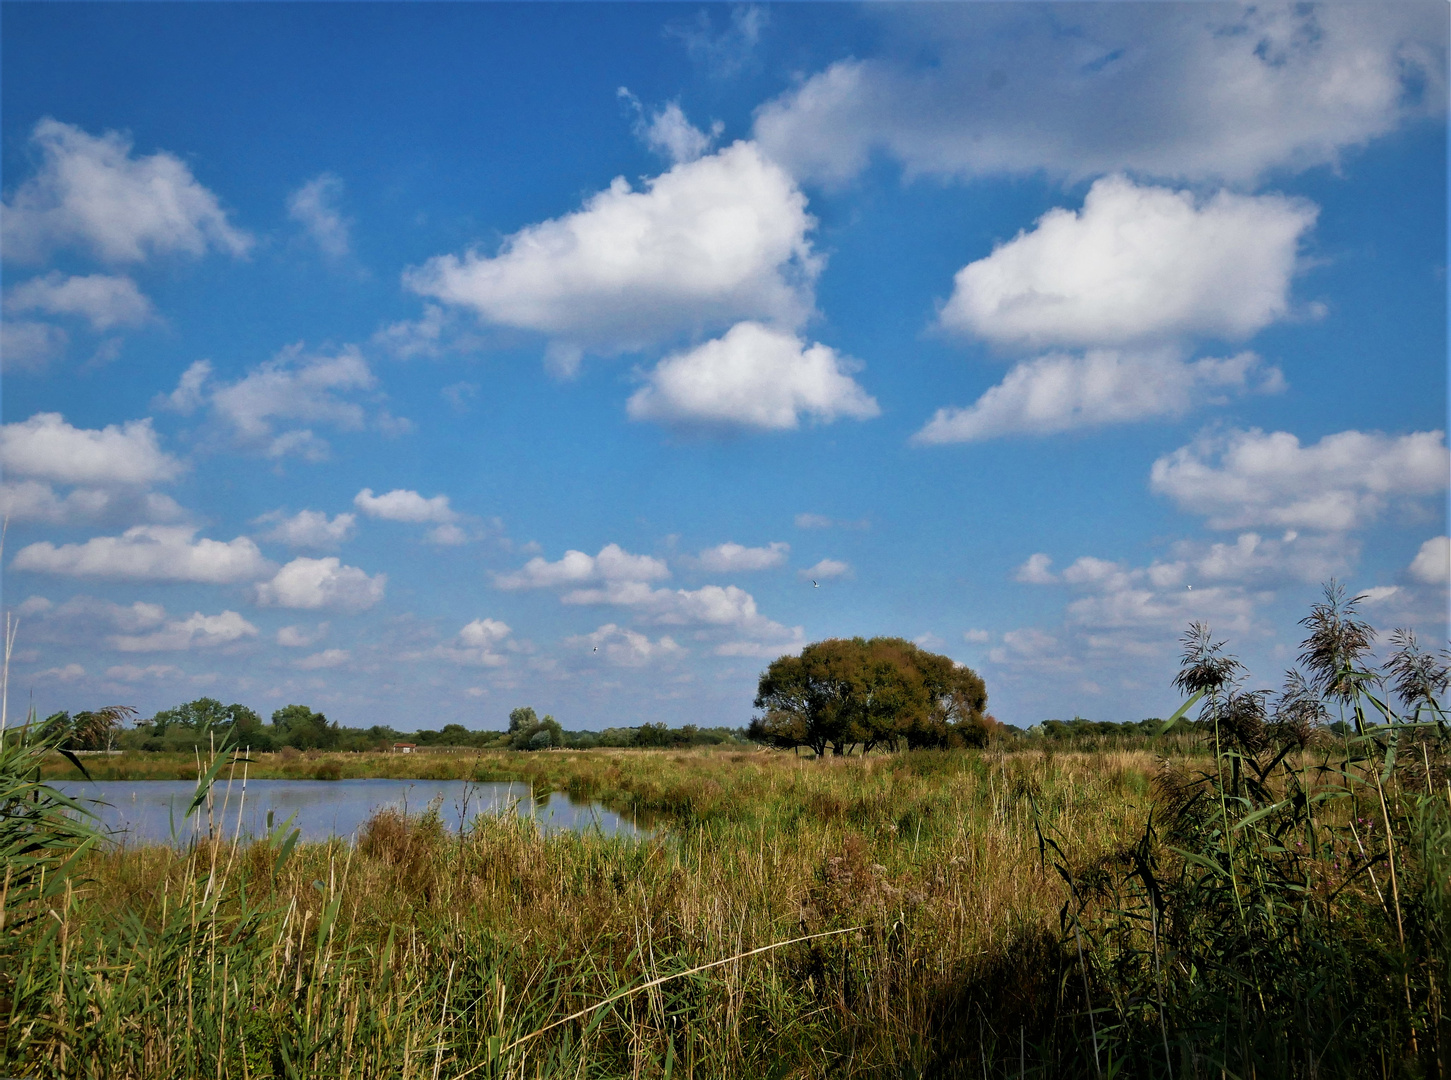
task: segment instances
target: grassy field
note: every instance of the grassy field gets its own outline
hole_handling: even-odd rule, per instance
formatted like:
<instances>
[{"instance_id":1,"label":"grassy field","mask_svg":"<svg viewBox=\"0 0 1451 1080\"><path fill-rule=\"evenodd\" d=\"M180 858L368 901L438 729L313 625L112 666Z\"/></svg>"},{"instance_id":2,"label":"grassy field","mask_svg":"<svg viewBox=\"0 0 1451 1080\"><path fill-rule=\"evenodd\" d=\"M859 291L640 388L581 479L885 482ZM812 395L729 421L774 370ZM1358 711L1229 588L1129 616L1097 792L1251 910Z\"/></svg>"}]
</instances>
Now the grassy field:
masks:
<instances>
[{"instance_id":1,"label":"grassy field","mask_svg":"<svg viewBox=\"0 0 1451 1080\"><path fill-rule=\"evenodd\" d=\"M691 761L694 776L717 758L734 762L771 759L790 760L794 754L736 745L658 751L630 749L553 750L526 753L465 748L436 748L411 753L306 751L244 752L252 779L326 780L387 778L429 780L532 781L545 790L566 790L606 775L653 776L660 772L658 760ZM1123 754L1143 760L1203 756L1206 749L1202 737L1174 735L1160 740L1114 739L1083 747L1006 739L990 748L989 757L1015 756L1030 761L1035 753L1064 758ZM199 760L210 755L204 747L196 753L124 751L81 755L87 772L96 780L196 780ZM59 753L52 753L43 760L42 775L45 779L77 778L76 766ZM798 761L811 761L810 750L801 750ZM877 752L873 760L889 756Z\"/></svg>"},{"instance_id":2,"label":"grassy field","mask_svg":"<svg viewBox=\"0 0 1451 1080\"><path fill-rule=\"evenodd\" d=\"M663 751L259 757L251 776L389 775L529 782L656 818L665 827L650 841L538 832L529 820L486 816L452 835L436 815L379 814L356 844L233 843L227 834L189 850L93 851L14 911L39 917L5 937L0 1072L77 1077L810 1077L1219 1075L1231 1059L1248 1075L1433 1075L1443 1047L1444 938L1427 937L1446 862L1446 795L1429 756L1419 797L1392 776L1385 819L1405 845L1393 886L1384 827L1369 819L1372 796L1324 771L1330 752L1300 751L1281 764L1354 796L1322 804L1320 849L1302 859L1301 919L1265 900L1275 854L1240 852L1234 898L1176 854L1166 814L1214 757L1202 752L1158 761L1149 751L1084 753L962 751L815 760L775 752ZM1199 931L1233 937L1218 921L1249 935L1250 967L1223 957L1229 988L1209 976ZM185 764L145 758L88 758L96 776L180 776ZM1167 900L1143 916L1145 859L1175 899L1180 938L1172 941ZM1356 820L1369 873L1352 874L1333 838ZM1255 972L1255 964L1285 966L1286 949L1304 951L1302 970ZM1257 910L1293 927L1274 939ZM1301 1023L1314 1047L1284 1036ZM1276 850L1297 853L1284 833Z\"/></svg>"}]
</instances>

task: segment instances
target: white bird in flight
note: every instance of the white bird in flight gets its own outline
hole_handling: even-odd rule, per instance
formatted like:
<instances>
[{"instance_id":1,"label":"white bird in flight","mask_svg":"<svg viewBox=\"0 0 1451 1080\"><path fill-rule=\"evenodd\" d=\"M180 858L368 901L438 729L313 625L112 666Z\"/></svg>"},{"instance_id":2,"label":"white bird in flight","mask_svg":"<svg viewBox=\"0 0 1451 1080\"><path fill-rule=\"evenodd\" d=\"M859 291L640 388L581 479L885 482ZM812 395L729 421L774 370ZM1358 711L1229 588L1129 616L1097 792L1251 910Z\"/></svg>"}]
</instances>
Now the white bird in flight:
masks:
<instances>
[{"instance_id":1,"label":"white bird in flight","mask_svg":"<svg viewBox=\"0 0 1451 1080\"><path fill-rule=\"evenodd\" d=\"M813 588L819 588L819 585L816 580L813 579L812 582Z\"/></svg>"}]
</instances>

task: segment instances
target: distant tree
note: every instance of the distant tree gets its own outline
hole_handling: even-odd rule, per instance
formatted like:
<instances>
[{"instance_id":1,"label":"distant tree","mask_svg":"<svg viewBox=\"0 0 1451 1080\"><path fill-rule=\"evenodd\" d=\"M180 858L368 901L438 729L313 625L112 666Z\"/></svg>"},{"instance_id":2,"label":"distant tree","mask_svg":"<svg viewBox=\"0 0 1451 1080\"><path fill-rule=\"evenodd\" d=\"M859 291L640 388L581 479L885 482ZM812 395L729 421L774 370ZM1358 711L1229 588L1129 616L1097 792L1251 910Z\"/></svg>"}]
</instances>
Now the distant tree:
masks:
<instances>
[{"instance_id":1,"label":"distant tree","mask_svg":"<svg viewBox=\"0 0 1451 1080\"><path fill-rule=\"evenodd\" d=\"M212 730L229 731L236 728L242 731L259 729L262 725L261 717L247 706L236 703L224 706L218 699L203 697L167 710L160 711L147 722L155 735L164 735L168 729L175 726L201 732Z\"/></svg>"},{"instance_id":2,"label":"distant tree","mask_svg":"<svg viewBox=\"0 0 1451 1080\"><path fill-rule=\"evenodd\" d=\"M817 755L845 753L853 744L868 750L878 746L936 747L984 745L989 727L983 716L987 698L984 681L973 671L901 638L829 639L806 646L799 656L784 656L773 662L760 678L755 706L764 713L753 719L748 734L752 739L780 747L809 746Z\"/></svg>"},{"instance_id":3,"label":"distant tree","mask_svg":"<svg viewBox=\"0 0 1451 1080\"><path fill-rule=\"evenodd\" d=\"M137 725L145 738L166 738L170 732L174 739L205 739L211 732L223 737L236 731L238 738L263 731L262 719L255 711L242 704L234 703L225 706L217 699L204 697L172 708L160 711L148 720L140 721ZM256 739L242 738L243 742L256 743Z\"/></svg>"},{"instance_id":4,"label":"distant tree","mask_svg":"<svg viewBox=\"0 0 1451 1080\"><path fill-rule=\"evenodd\" d=\"M667 747L672 745L672 733L668 726L662 723L647 723L635 728L632 741L634 746L643 748L658 747Z\"/></svg>"},{"instance_id":5,"label":"distant tree","mask_svg":"<svg viewBox=\"0 0 1451 1080\"><path fill-rule=\"evenodd\" d=\"M987 700L985 683L972 669L957 664L948 657L928 652L900 639L886 639L894 642L893 649L905 646L898 661L901 669L907 672L906 679L914 705L903 710L900 734L910 748L986 745L990 726L984 714Z\"/></svg>"},{"instance_id":6,"label":"distant tree","mask_svg":"<svg viewBox=\"0 0 1451 1080\"><path fill-rule=\"evenodd\" d=\"M329 722L324 714L312 711L308 706L294 704L278 709L272 714L273 740L278 746L292 746L298 749L333 749L341 738L338 726Z\"/></svg>"},{"instance_id":7,"label":"distant tree","mask_svg":"<svg viewBox=\"0 0 1451 1080\"><path fill-rule=\"evenodd\" d=\"M563 746L565 741L563 730L551 714L539 719L532 707L515 708L510 714L509 732L504 741L506 747L517 750L537 750Z\"/></svg>"},{"instance_id":8,"label":"distant tree","mask_svg":"<svg viewBox=\"0 0 1451 1080\"><path fill-rule=\"evenodd\" d=\"M347 748L354 751L373 750L389 750L395 742L404 740L402 734L387 725L375 725L365 730L354 730L346 734Z\"/></svg>"},{"instance_id":9,"label":"distant tree","mask_svg":"<svg viewBox=\"0 0 1451 1080\"><path fill-rule=\"evenodd\" d=\"M750 737L781 747L808 746L820 757L829 746L839 754L850 744L850 728L853 705L853 682L860 672L861 652L851 640L831 639L806 646L799 656L782 656L772 663L759 680L755 707L766 712L751 721Z\"/></svg>"},{"instance_id":10,"label":"distant tree","mask_svg":"<svg viewBox=\"0 0 1451 1080\"><path fill-rule=\"evenodd\" d=\"M677 748L693 746L715 745L745 741L745 732L739 729L721 728L701 728L689 724L674 729L662 723L654 722L631 728L608 728L597 733L581 732L565 732L565 745L575 748L606 747L617 748Z\"/></svg>"}]
</instances>

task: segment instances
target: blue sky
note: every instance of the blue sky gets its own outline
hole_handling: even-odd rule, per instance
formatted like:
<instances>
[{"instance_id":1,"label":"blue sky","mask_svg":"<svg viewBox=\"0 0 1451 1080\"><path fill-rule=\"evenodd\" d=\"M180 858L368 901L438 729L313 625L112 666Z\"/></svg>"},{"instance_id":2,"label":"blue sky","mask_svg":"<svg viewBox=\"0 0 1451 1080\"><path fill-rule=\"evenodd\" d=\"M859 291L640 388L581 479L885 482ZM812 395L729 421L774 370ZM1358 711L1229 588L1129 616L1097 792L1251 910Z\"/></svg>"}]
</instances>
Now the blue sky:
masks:
<instances>
[{"instance_id":1,"label":"blue sky","mask_svg":"<svg viewBox=\"0 0 1451 1080\"><path fill-rule=\"evenodd\" d=\"M1447 639L1446 6L990 5L48 5L0 4L3 328L4 607L20 620L9 683L12 705L43 712L129 703L145 713L205 694L267 710L298 701L351 725L502 727L511 707L527 703L577 729L643 722L743 725L763 665L811 640L851 634L908 636L981 672L1000 720L1136 719L1169 711L1178 633L1206 619L1270 686L1294 659L1297 621L1332 575L1364 593L1371 621Z\"/></svg>"}]
</instances>

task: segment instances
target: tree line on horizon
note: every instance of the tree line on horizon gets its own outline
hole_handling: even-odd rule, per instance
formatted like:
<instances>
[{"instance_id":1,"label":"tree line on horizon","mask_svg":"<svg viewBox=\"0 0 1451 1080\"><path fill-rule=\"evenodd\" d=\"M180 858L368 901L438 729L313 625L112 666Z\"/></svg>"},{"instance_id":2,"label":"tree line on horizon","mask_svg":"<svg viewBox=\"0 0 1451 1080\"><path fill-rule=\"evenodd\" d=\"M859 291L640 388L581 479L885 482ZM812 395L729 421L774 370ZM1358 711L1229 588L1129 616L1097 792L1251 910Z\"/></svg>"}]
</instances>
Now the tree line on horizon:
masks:
<instances>
[{"instance_id":1,"label":"tree line on horizon","mask_svg":"<svg viewBox=\"0 0 1451 1080\"><path fill-rule=\"evenodd\" d=\"M235 738L236 745L261 753L285 749L357 752L391 749L395 743L495 750L623 748L667 748L754 743L781 749L808 749L819 756L883 750L982 747L992 740L1089 743L1113 739L1146 739L1161 733L1162 722L1156 718L1125 722L1047 719L1026 729L1003 724L986 712L987 692L983 679L974 670L899 637L854 638L822 640L772 662L759 678L754 707L759 711L746 728L678 726L657 722L594 731L565 729L551 714L540 717L531 706L511 710L506 730L472 729L457 723L409 732L386 725L346 727L305 705L290 704L272 712L269 723L247 705L203 697L140 719L133 708L118 706L49 716L68 731L65 747L74 750L188 751L203 741ZM1190 729L1195 722L1185 719L1176 726Z\"/></svg>"},{"instance_id":2,"label":"tree line on horizon","mask_svg":"<svg viewBox=\"0 0 1451 1080\"><path fill-rule=\"evenodd\" d=\"M133 708L118 705L91 711L57 712L45 720L67 731L61 748L80 751L131 750L146 752L186 752L215 738L218 745L227 740L258 753L287 749L356 752L388 750L399 742L417 745L502 750L621 748L674 748L747 742L744 729L654 723L592 731L566 731L550 714L540 718L532 707L515 708L509 715L507 730L473 730L455 722L436 730L401 731L387 724L356 728L340 724L305 705L291 704L272 712L270 724L247 705L203 697L140 719Z\"/></svg>"}]
</instances>

